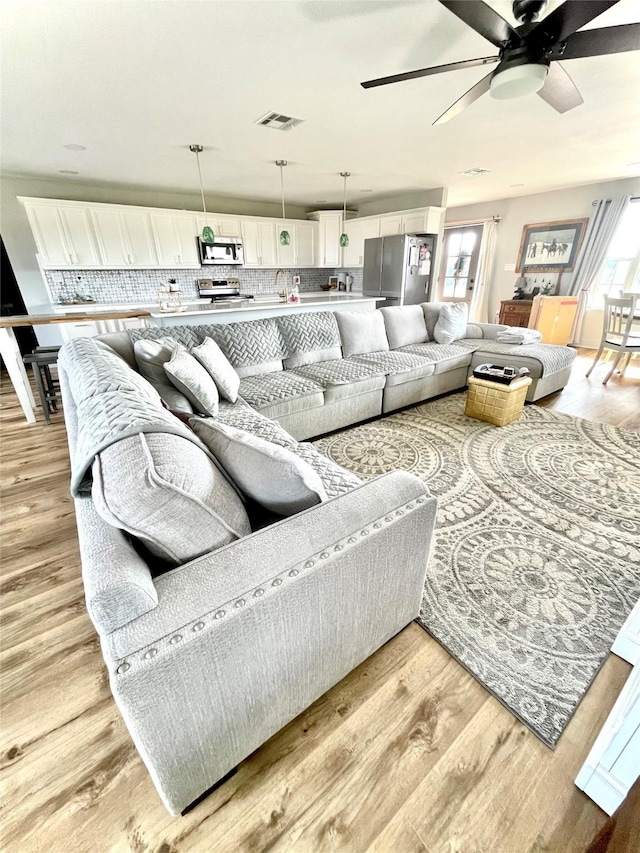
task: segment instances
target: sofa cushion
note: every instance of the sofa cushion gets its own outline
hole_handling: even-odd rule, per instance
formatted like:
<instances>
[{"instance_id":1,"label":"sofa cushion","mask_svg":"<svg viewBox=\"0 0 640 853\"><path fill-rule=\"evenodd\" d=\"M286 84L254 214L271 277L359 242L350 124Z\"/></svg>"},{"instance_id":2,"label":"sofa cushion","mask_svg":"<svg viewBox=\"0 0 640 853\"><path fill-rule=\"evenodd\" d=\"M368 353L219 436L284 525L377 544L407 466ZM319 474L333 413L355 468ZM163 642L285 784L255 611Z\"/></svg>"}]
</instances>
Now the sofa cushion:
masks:
<instances>
[{"instance_id":1,"label":"sofa cushion","mask_svg":"<svg viewBox=\"0 0 640 853\"><path fill-rule=\"evenodd\" d=\"M420 356L433 363L436 375L456 368L470 366L473 350L482 345L482 341L474 342L475 346L469 345L471 342L456 341L455 343L447 345L434 343L416 344L401 348L398 352L409 352Z\"/></svg>"},{"instance_id":2,"label":"sofa cushion","mask_svg":"<svg viewBox=\"0 0 640 853\"><path fill-rule=\"evenodd\" d=\"M280 515L289 516L315 505L328 498L320 477L307 462L297 456L291 449L276 445L246 431L234 428L213 419L192 418L191 425L196 433L208 447L242 492L261 506Z\"/></svg>"},{"instance_id":3,"label":"sofa cushion","mask_svg":"<svg viewBox=\"0 0 640 853\"><path fill-rule=\"evenodd\" d=\"M246 402L268 417L276 417L324 405L324 398L322 386L311 380L298 375L291 371L281 371L268 374L246 377L241 380L239 393Z\"/></svg>"},{"instance_id":4,"label":"sofa cushion","mask_svg":"<svg viewBox=\"0 0 640 853\"><path fill-rule=\"evenodd\" d=\"M336 317L340 332L344 357L365 353L389 350L389 344L386 334L383 316L378 310L366 312L337 312Z\"/></svg>"},{"instance_id":5,"label":"sofa cushion","mask_svg":"<svg viewBox=\"0 0 640 853\"><path fill-rule=\"evenodd\" d=\"M239 399L236 404L221 404L217 418L220 423L250 432L257 436L280 446L293 448L297 447L297 441L276 421L262 414Z\"/></svg>"},{"instance_id":6,"label":"sofa cushion","mask_svg":"<svg viewBox=\"0 0 640 853\"><path fill-rule=\"evenodd\" d=\"M133 347L136 364L139 372L157 391L171 410L193 414L193 408L186 396L170 383L164 369L164 364L170 360L176 345L176 341L170 338L162 338L156 341L150 340L136 340Z\"/></svg>"},{"instance_id":7,"label":"sofa cushion","mask_svg":"<svg viewBox=\"0 0 640 853\"><path fill-rule=\"evenodd\" d=\"M332 498L344 494L361 485L363 481L354 474L320 453L312 444L301 442L296 445L295 453L312 467L320 477L326 491L328 498Z\"/></svg>"},{"instance_id":8,"label":"sofa cushion","mask_svg":"<svg viewBox=\"0 0 640 853\"><path fill-rule=\"evenodd\" d=\"M284 341L286 356L284 360L285 370L308 364L341 358L342 353L340 335L334 312L327 311L278 317L277 321Z\"/></svg>"},{"instance_id":9,"label":"sofa cushion","mask_svg":"<svg viewBox=\"0 0 640 853\"><path fill-rule=\"evenodd\" d=\"M405 306L389 307L379 309L383 316L390 349L394 350L409 345L423 343L429 340L424 317L424 313L420 305L409 305Z\"/></svg>"},{"instance_id":10,"label":"sofa cushion","mask_svg":"<svg viewBox=\"0 0 640 853\"><path fill-rule=\"evenodd\" d=\"M218 414L219 392L213 379L204 367L182 345L177 344L168 362L164 363L163 368L171 383L189 400L195 411L211 415Z\"/></svg>"},{"instance_id":11,"label":"sofa cushion","mask_svg":"<svg viewBox=\"0 0 640 853\"><path fill-rule=\"evenodd\" d=\"M218 345L211 337L207 336L203 343L193 349L192 353L212 377L217 386L221 396L233 403L237 400L240 381L240 377L228 360Z\"/></svg>"},{"instance_id":12,"label":"sofa cushion","mask_svg":"<svg viewBox=\"0 0 640 853\"><path fill-rule=\"evenodd\" d=\"M282 362L285 352L285 345L275 317L266 319L207 326L206 333L216 341L240 377L252 376L282 370Z\"/></svg>"},{"instance_id":13,"label":"sofa cushion","mask_svg":"<svg viewBox=\"0 0 640 853\"><path fill-rule=\"evenodd\" d=\"M434 364L426 359L412 353L396 351L362 354L352 357L356 363L365 363L373 365L380 369L384 370L386 377L386 385L390 386L433 375L435 369Z\"/></svg>"},{"instance_id":14,"label":"sofa cushion","mask_svg":"<svg viewBox=\"0 0 640 853\"><path fill-rule=\"evenodd\" d=\"M94 461L92 469L93 476L92 497L97 511L104 520L141 540L153 555L178 565L250 533L249 519L241 500L233 487L199 446L178 436L165 433L141 433L113 444L101 452Z\"/></svg>"},{"instance_id":15,"label":"sofa cushion","mask_svg":"<svg viewBox=\"0 0 640 853\"><path fill-rule=\"evenodd\" d=\"M480 364L491 361L504 366L527 367L530 371L531 377L534 381L543 377L570 367L576 356L575 350L565 346L546 344L520 345L506 344L493 341L483 341L473 354L471 365L474 368Z\"/></svg>"},{"instance_id":16,"label":"sofa cushion","mask_svg":"<svg viewBox=\"0 0 640 853\"><path fill-rule=\"evenodd\" d=\"M325 399L327 403L368 392L383 389L385 382L385 371L373 364L360 363L342 359L322 362L293 369L293 372L320 384L324 388Z\"/></svg>"},{"instance_id":17,"label":"sofa cushion","mask_svg":"<svg viewBox=\"0 0 640 853\"><path fill-rule=\"evenodd\" d=\"M468 315L468 304L465 302L447 303L441 307L438 319L435 325L433 337L436 342L440 344L451 344L456 340L464 338L466 334Z\"/></svg>"}]
</instances>

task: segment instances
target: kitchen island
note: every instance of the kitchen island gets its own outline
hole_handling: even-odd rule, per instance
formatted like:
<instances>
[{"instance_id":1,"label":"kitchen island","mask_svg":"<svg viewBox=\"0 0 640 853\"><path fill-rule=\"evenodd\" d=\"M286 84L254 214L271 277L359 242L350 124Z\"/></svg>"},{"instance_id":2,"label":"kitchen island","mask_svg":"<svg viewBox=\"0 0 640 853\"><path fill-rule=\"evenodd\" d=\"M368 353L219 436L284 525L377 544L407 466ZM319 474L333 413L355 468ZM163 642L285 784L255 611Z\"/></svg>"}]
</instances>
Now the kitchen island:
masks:
<instances>
[{"instance_id":1,"label":"kitchen island","mask_svg":"<svg viewBox=\"0 0 640 853\"><path fill-rule=\"evenodd\" d=\"M300 303L286 303L277 297L265 296L239 302L229 302L205 303L200 306L189 302L186 310L173 312L169 311L151 310L148 322L152 325L166 327L180 325L215 324L267 318L281 315L285 313L307 313L315 311L375 311L378 302L384 302L384 298L365 297L360 293L314 293L300 293Z\"/></svg>"}]
</instances>

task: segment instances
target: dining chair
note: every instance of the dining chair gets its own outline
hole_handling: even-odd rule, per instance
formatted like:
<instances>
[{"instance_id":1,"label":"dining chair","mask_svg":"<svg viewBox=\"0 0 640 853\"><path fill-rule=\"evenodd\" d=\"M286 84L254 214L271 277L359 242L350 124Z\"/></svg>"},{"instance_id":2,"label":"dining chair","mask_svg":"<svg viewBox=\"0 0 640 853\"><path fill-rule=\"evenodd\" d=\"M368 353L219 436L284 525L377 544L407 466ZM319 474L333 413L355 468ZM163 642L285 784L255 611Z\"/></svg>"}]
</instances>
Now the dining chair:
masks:
<instances>
[{"instance_id":1,"label":"dining chair","mask_svg":"<svg viewBox=\"0 0 640 853\"><path fill-rule=\"evenodd\" d=\"M603 350L607 349L616 353L612 366L602 383L606 384L617 367L621 359L625 356L625 361L620 371L623 376L632 354L640 353L640 330L636 331L633 327L637 321L634 317L639 299L638 294L626 297L618 298L605 297L602 337L598 351L592 364L585 375L589 377L594 367L600 360Z\"/></svg>"}]
</instances>

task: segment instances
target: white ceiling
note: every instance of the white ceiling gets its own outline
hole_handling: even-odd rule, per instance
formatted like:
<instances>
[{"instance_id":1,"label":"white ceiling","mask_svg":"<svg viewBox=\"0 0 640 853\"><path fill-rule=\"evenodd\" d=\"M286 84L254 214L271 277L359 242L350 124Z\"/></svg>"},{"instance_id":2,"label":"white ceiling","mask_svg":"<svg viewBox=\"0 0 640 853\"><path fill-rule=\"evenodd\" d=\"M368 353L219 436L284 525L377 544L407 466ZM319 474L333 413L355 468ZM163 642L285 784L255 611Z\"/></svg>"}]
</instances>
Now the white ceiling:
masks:
<instances>
[{"instance_id":1,"label":"white ceiling","mask_svg":"<svg viewBox=\"0 0 640 853\"><path fill-rule=\"evenodd\" d=\"M291 162L285 173L288 200L313 207L321 200L342 203L341 169L351 171L348 199L353 206L378 194L448 186L450 204L460 204L636 175L640 170L640 52L565 62L586 102L562 116L535 95L516 101L497 101L485 96L448 124L433 128L432 121L487 72L483 69L469 69L365 91L359 85L363 79L495 53L493 47L434 0L359 0L256 0L84 0L80 2L2 0L2 168L5 173L66 179L59 170L78 171L67 180L182 190L197 188L195 161L187 146L195 142L207 147L202 162L206 188L211 193L257 199L279 198L279 176L273 161L281 157ZM593 23L593 27L640 21L640 1L623 0ZM306 121L286 134L252 124L271 108ZM478 165L491 171L482 178L464 178L459 172ZM489 0L507 18L511 0ZM62 147L70 143L85 145L86 151L74 152Z\"/></svg>"}]
</instances>

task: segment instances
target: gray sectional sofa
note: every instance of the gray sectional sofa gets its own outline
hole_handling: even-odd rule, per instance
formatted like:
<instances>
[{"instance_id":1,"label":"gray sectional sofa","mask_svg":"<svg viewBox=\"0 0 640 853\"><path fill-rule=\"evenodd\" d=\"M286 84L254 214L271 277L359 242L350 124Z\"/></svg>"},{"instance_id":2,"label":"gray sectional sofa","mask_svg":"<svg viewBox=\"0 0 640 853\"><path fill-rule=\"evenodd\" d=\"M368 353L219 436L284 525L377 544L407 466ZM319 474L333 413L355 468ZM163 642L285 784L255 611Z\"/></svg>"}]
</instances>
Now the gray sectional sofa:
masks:
<instances>
[{"instance_id":1,"label":"gray sectional sofa","mask_svg":"<svg viewBox=\"0 0 640 853\"><path fill-rule=\"evenodd\" d=\"M164 803L176 815L418 615L435 515L435 500L417 477L398 470L366 483L324 457L303 440L464 386L472 365L505 357L532 370L531 400L562 387L569 375L573 352L562 347L503 347L493 341L499 326L469 325L465 339L444 346L431 341L439 306L430 304L362 313L322 312L223 325L152 328L68 342L61 350L59 362L87 607L100 638L114 698ZM238 402L221 402L216 419L288 450L309 464L322 482L327 499L286 519L265 519L243 503L212 454L191 429L166 409L158 393L136 370L135 340L171 336L189 348L212 336L241 377Z\"/></svg>"}]
</instances>

